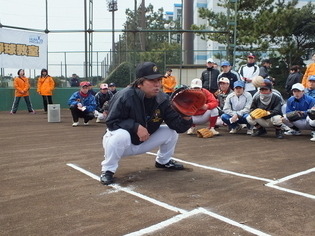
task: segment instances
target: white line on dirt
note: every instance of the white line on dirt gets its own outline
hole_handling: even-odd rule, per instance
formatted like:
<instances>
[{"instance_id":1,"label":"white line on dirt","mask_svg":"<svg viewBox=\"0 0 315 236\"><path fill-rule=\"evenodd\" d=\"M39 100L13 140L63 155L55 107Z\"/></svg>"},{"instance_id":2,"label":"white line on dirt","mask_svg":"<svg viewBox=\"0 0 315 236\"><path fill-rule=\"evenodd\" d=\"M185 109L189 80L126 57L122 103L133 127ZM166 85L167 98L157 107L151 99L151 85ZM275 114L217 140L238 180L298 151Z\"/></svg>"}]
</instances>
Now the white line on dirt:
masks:
<instances>
[{"instance_id":1,"label":"white line on dirt","mask_svg":"<svg viewBox=\"0 0 315 236\"><path fill-rule=\"evenodd\" d=\"M271 182L267 185L274 185L288 180L298 177L302 175L305 175L311 173L311 172L315 172L315 168L312 168L310 169L296 173L285 177Z\"/></svg>"},{"instance_id":2,"label":"white line on dirt","mask_svg":"<svg viewBox=\"0 0 315 236\"><path fill-rule=\"evenodd\" d=\"M296 173L277 180L274 180L263 178L253 176L239 173L226 170L207 166L198 164L196 163L186 161L176 158L173 157L174 160L194 166L201 168L207 169L224 173L242 177L258 180L266 182L265 186L274 188L279 190L298 195L308 198L315 199L315 195L313 195L293 190L277 186L275 185L277 184L297 177L303 175L308 174L312 172L315 172L315 168L308 169L308 170ZM156 153L148 152L147 153L147 154L156 156Z\"/></svg>"},{"instance_id":3,"label":"white line on dirt","mask_svg":"<svg viewBox=\"0 0 315 236\"><path fill-rule=\"evenodd\" d=\"M179 159L173 157L174 160L194 166L201 168L207 169L220 172L223 173L234 175L247 178L258 180L266 182L271 182L272 180L270 179L262 178L254 176L243 174L235 172L222 169L198 164L196 163L186 161ZM147 153L148 154L157 156L156 155L156 153L148 152Z\"/></svg>"},{"instance_id":4,"label":"white line on dirt","mask_svg":"<svg viewBox=\"0 0 315 236\"><path fill-rule=\"evenodd\" d=\"M194 215L201 213L206 214L217 219L227 223L238 227L244 230L259 236L267 236L269 235L250 227L214 213L207 210L203 208L199 208L189 211L175 207L165 203L152 198L136 192L128 188L122 187L117 184L113 184L108 186L124 192L125 192L138 197L142 199L150 202L154 204L165 208L172 211L178 212L179 214L165 221L161 222L157 224L126 235L131 236L139 236L153 232L164 228L181 220ZM100 177L74 164L68 163L67 165L81 172L82 173L87 175L93 179L100 181Z\"/></svg>"},{"instance_id":5,"label":"white line on dirt","mask_svg":"<svg viewBox=\"0 0 315 236\"><path fill-rule=\"evenodd\" d=\"M302 196L307 198L314 199L315 199L315 195L313 195L297 191L281 187L275 185L267 184L265 186L277 189L283 191L294 194Z\"/></svg>"},{"instance_id":6,"label":"white line on dirt","mask_svg":"<svg viewBox=\"0 0 315 236\"><path fill-rule=\"evenodd\" d=\"M143 229L124 235L127 236L139 236L148 234L158 230L160 230L180 221L198 214L205 214L209 216L224 222L231 225L235 226L253 234L261 236L268 236L270 235L260 231L245 225L232 220L202 208L198 208L189 212L179 215L177 215L169 219L159 223Z\"/></svg>"},{"instance_id":7,"label":"white line on dirt","mask_svg":"<svg viewBox=\"0 0 315 236\"><path fill-rule=\"evenodd\" d=\"M154 199L134 191L129 188L122 187L116 184L109 185L109 187L111 187L117 190L123 191L130 194L138 197L145 200L150 202L154 204L165 208L172 211L180 213L186 213L187 211L167 204ZM85 174L98 181L100 181L100 177L78 166L70 163L67 164L67 165Z\"/></svg>"}]
</instances>

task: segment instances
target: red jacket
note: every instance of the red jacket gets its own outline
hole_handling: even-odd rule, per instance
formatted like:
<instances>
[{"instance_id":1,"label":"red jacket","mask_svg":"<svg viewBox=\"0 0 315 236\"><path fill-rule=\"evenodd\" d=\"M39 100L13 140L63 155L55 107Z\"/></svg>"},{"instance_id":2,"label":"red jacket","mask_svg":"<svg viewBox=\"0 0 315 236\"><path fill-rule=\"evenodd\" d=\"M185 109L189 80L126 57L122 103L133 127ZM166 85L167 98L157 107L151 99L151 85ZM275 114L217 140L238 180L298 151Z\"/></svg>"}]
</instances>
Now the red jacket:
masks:
<instances>
[{"instance_id":1,"label":"red jacket","mask_svg":"<svg viewBox=\"0 0 315 236\"><path fill-rule=\"evenodd\" d=\"M210 93L207 89L201 88L201 89L205 95L206 97L206 103L204 104L207 104L208 110L211 110L217 107L218 106L218 102L217 100L212 93ZM198 110L195 114L195 116L201 115L205 113L207 111L205 110L202 109Z\"/></svg>"}]
</instances>

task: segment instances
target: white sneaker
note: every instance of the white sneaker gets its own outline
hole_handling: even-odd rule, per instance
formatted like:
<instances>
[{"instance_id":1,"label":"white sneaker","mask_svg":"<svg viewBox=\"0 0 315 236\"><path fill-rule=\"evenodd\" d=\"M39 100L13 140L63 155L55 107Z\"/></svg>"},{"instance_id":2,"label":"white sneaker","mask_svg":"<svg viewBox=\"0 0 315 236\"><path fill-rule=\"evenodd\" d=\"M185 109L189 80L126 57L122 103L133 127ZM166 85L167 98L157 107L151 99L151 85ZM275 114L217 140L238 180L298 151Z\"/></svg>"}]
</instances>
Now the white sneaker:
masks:
<instances>
[{"instance_id":1,"label":"white sneaker","mask_svg":"<svg viewBox=\"0 0 315 236\"><path fill-rule=\"evenodd\" d=\"M315 143L315 131L312 131L311 136L312 134L312 139L311 137L310 141L314 141Z\"/></svg>"},{"instance_id":2,"label":"white sneaker","mask_svg":"<svg viewBox=\"0 0 315 236\"><path fill-rule=\"evenodd\" d=\"M246 134L248 135L252 135L253 133L253 129L251 128L249 129L247 129L247 133Z\"/></svg>"},{"instance_id":3,"label":"white sneaker","mask_svg":"<svg viewBox=\"0 0 315 236\"><path fill-rule=\"evenodd\" d=\"M196 134L196 127L192 127L188 129L187 134L187 135L191 135Z\"/></svg>"},{"instance_id":4,"label":"white sneaker","mask_svg":"<svg viewBox=\"0 0 315 236\"><path fill-rule=\"evenodd\" d=\"M87 122L83 124L86 126L88 126L90 124Z\"/></svg>"},{"instance_id":5,"label":"white sneaker","mask_svg":"<svg viewBox=\"0 0 315 236\"><path fill-rule=\"evenodd\" d=\"M74 127L78 126L79 122L75 122L71 125Z\"/></svg>"},{"instance_id":6,"label":"white sneaker","mask_svg":"<svg viewBox=\"0 0 315 236\"><path fill-rule=\"evenodd\" d=\"M286 135L292 135L296 136L301 135L301 131L293 130L295 129L290 129L290 130L283 133Z\"/></svg>"},{"instance_id":7,"label":"white sneaker","mask_svg":"<svg viewBox=\"0 0 315 236\"><path fill-rule=\"evenodd\" d=\"M243 128L241 127L243 126L239 125L235 128L232 128L229 133L231 134L235 134L236 133Z\"/></svg>"},{"instance_id":8,"label":"white sneaker","mask_svg":"<svg viewBox=\"0 0 315 236\"><path fill-rule=\"evenodd\" d=\"M214 127L212 127L208 130L213 131L211 132L215 135L219 135L219 132L214 129Z\"/></svg>"},{"instance_id":9,"label":"white sneaker","mask_svg":"<svg viewBox=\"0 0 315 236\"><path fill-rule=\"evenodd\" d=\"M100 123L101 121L98 117L96 120L96 123Z\"/></svg>"}]
</instances>

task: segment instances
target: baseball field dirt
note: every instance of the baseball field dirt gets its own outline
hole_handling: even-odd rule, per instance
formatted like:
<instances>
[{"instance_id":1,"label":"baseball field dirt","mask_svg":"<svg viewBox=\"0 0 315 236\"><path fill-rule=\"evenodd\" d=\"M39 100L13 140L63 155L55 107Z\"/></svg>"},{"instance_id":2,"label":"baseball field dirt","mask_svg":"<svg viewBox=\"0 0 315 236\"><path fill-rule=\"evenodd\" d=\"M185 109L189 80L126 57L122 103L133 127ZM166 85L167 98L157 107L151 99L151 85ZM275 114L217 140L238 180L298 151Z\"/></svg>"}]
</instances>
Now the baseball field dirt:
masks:
<instances>
[{"instance_id":1,"label":"baseball field dirt","mask_svg":"<svg viewBox=\"0 0 315 236\"><path fill-rule=\"evenodd\" d=\"M101 185L99 181L100 164L103 159L102 138L106 128L105 124L91 121L89 126L72 127L70 111L65 109L61 111L61 122L47 122L47 115L38 110L35 116L19 110L14 116L0 111L0 127L1 159L0 166L0 235L104 235L108 236L129 235L177 236L184 235L315 235L315 142L310 141L310 131L303 131L302 136L287 136L281 140L275 138L273 130L268 129L268 134L262 137L250 137L244 129L237 134L229 134L225 127L218 128L221 135L207 139L181 134L173 157L186 166L183 171L168 171L154 167L156 149L142 155L123 158L115 176L116 184L112 186Z\"/></svg>"}]
</instances>

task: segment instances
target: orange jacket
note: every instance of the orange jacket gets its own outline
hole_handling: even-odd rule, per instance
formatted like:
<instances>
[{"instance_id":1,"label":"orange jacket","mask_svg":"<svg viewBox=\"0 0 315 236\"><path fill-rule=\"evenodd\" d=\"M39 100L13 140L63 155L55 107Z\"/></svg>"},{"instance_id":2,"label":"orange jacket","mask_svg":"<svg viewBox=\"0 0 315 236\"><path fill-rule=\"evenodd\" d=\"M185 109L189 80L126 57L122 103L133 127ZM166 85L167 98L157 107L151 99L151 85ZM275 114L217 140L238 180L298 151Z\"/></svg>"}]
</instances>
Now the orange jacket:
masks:
<instances>
[{"instance_id":1,"label":"orange jacket","mask_svg":"<svg viewBox=\"0 0 315 236\"><path fill-rule=\"evenodd\" d=\"M27 77L16 77L15 76L13 85L15 89L15 97L22 97L29 96L29 91L30 87L29 80Z\"/></svg>"},{"instance_id":2,"label":"orange jacket","mask_svg":"<svg viewBox=\"0 0 315 236\"><path fill-rule=\"evenodd\" d=\"M55 87L55 83L53 79L53 78L48 75L49 76L44 77L40 77L38 80L37 85L37 91L40 95L45 96L51 96L53 91Z\"/></svg>"},{"instance_id":3,"label":"orange jacket","mask_svg":"<svg viewBox=\"0 0 315 236\"><path fill-rule=\"evenodd\" d=\"M176 78L173 76L169 75L168 77L163 77L162 82L163 92L166 93L171 93L175 91L175 87L177 82L176 83Z\"/></svg>"},{"instance_id":4,"label":"orange jacket","mask_svg":"<svg viewBox=\"0 0 315 236\"><path fill-rule=\"evenodd\" d=\"M309 82L308 81L308 80L310 76L315 75L315 63L311 63L313 64L308 65L301 82L305 88L309 88L310 86Z\"/></svg>"}]
</instances>

